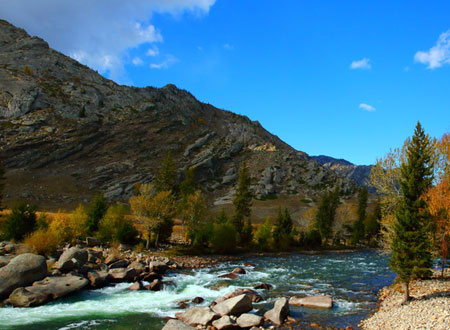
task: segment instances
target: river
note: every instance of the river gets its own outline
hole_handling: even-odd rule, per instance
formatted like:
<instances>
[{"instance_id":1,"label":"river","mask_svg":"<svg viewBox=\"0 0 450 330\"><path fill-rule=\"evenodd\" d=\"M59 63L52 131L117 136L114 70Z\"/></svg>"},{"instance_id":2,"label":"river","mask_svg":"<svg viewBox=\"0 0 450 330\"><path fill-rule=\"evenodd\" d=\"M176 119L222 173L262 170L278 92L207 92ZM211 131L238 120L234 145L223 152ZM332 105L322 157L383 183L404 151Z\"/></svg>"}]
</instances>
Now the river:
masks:
<instances>
[{"instance_id":1,"label":"river","mask_svg":"<svg viewBox=\"0 0 450 330\"><path fill-rule=\"evenodd\" d=\"M214 299L238 288L251 288L255 285L265 281L275 287L271 291L258 290L266 298L265 302L254 304L255 310L259 314L272 307L275 299L281 296L328 294L332 296L335 304L331 310L323 310L291 306L291 315L299 321L298 328L308 329L311 323L315 323L333 328L344 328L350 325L356 328L360 320L364 318L376 308L378 290L393 282L394 275L389 269L386 256L374 251L361 251L355 252L315 254L302 254L280 257L255 257L244 260L252 266L244 266L244 262L230 262L211 268L170 274L169 280L175 283L159 292L126 290L131 284L125 283L96 290L87 290L70 297L61 299L44 306L32 308L0 308L0 329L143 329L160 330L165 322L163 318L181 311L177 306L178 302L200 296L206 300L202 305L207 305ZM217 278L218 275L226 273L239 266L245 268L248 273L235 280Z\"/></svg>"}]
</instances>

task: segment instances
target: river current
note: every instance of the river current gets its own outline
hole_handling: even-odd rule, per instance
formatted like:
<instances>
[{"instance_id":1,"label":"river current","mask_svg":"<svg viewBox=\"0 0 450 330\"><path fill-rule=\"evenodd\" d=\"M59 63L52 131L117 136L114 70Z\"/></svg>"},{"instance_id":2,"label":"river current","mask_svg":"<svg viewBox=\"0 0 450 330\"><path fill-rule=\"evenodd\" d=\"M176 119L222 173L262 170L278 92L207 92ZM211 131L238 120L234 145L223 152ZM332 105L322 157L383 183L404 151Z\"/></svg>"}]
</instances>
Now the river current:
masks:
<instances>
[{"instance_id":1,"label":"river current","mask_svg":"<svg viewBox=\"0 0 450 330\"><path fill-rule=\"evenodd\" d=\"M206 300L201 304L206 306L215 299L239 288L250 288L262 282L271 283L274 287L271 291L258 290L267 300L253 305L259 315L272 307L274 301L282 296L327 294L333 296L334 306L331 310L324 310L291 306L291 315L299 321L298 328L307 329L314 323L333 328L357 327L358 323L376 308L378 290L393 282L394 275L389 269L386 256L374 251L361 251L355 252L316 254L302 254L279 257L253 257L241 262L231 262L210 268L170 274L165 280L171 280L174 284L159 292L143 291L128 291L129 282L97 290L87 290L70 297L61 299L44 306L32 308L0 308L0 329L141 329L160 330L165 323L164 317L172 316L181 310L177 308L178 302L200 296ZM246 269L247 273L234 280L224 279L217 277L239 266Z\"/></svg>"}]
</instances>

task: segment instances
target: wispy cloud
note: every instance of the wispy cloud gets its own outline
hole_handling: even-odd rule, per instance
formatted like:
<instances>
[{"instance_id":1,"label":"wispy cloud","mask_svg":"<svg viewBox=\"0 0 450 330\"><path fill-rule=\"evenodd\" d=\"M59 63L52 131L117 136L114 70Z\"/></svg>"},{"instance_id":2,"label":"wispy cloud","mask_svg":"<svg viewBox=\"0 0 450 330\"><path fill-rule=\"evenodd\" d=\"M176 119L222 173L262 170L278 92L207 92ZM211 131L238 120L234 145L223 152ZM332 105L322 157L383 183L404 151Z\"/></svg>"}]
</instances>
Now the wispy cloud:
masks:
<instances>
[{"instance_id":1,"label":"wispy cloud","mask_svg":"<svg viewBox=\"0 0 450 330\"><path fill-rule=\"evenodd\" d=\"M376 108L368 104L364 103L360 103L359 106L359 108L369 112L372 112L376 110Z\"/></svg>"},{"instance_id":2,"label":"wispy cloud","mask_svg":"<svg viewBox=\"0 0 450 330\"><path fill-rule=\"evenodd\" d=\"M138 66L139 66L143 65L143 63L142 59L138 57L134 57L132 61L133 65Z\"/></svg>"},{"instance_id":3,"label":"wispy cloud","mask_svg":"<svg viewBox=\"0 0 450 330\"><path fill-rule=\"evenodd\" d=\"M416 53L414 58L416 62L426 64L428 69L433 69L438 68L446 64L450 64L450 30L442 33L439 37L436 45L431 48L427 51L419 51Z\"/></svg>"},{"instance_id":4,"label":"wispy cloud","mask_svg":"<svg viewBox=\"0 0 450 330\"><path fill-rule=\"evenodd\" d=\"M159 48L155 45L152 46L152 47L147 50L146 55L149 56L153 57L159 55L160 51L159 53Z\"/></svg>"},{"instance_id":5,"label":"wispy cloud","mask_svg":"<svg viewBox=\"0 0 450 330\"><path fill-rule=\"evenodd\" d=\"M233 50L234 48L234 46L228 43L226 43L222 46L227 50Z\"/></svg>"},{"instance_id":6,"label":"wispy cloud","mask_svg":"<svg viewBox=\"0 0 450 330\"><path fill-rule=\"evenodd\" d=\"M370 59L368 58L364 58L362 59L357 61L353 61L350 66L351 69L367 69L365 70L371 69Z\"/></svg>"},{"instance_id":7,"label":"wispy cloud","mask_svg":"<svg viewBox=\"0 0 450 330\"><path fill-rule=\"evenodd\" d=\"M165 60L162 62L158 63L154 63L150 64L150 68L155 69L167 69L171 66L179 61L177 58L172 55L168 54L170 55L167 55Z\"/></svg>"},{"instance_id":8,"label":"wispy cloud","mask_svg":"<svg viewBox=\"0 0 450 330\"><path fill-rule=\"evenodd\" d=\"M216 0L81 0L74 1L46 0L33 1L27 0L0 0L0 6L1 18L9 21L13 24L26 29L30 34L40 36L49 42L50 46L93 68L119 82L126 80L125 64L133 61L129 56L129 51L142 45L162 42L163 37L160 31L152 22L153 13L167 13L178 16L186 12L190 12L199 15L208 13L210 8Z\"/></svg>"}]
</instances>

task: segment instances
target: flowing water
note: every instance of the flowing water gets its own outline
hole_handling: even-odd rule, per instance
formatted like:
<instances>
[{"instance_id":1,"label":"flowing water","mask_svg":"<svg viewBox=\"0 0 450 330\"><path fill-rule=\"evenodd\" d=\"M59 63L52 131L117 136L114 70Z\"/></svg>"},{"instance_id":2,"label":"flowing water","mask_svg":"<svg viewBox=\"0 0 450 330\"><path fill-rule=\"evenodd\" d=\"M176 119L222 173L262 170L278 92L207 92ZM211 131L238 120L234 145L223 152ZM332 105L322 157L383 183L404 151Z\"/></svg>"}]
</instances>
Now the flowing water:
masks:
<instances>
[{"instance_id":1,"label":"flowing water","mask_svg":"<svg viewBox=\"0 0 450 330\"><path fill-rule=\"evenodd\" d=\"M143 329L160 330L165 322L163 318L181 311L176 307L180 301L200 296L206 299L202 305L207 306L212 300L238 288L251 288L262 281L274 285L274 290L259 292L268 300L254 305L258 314L270 309L277 298L281 296L326 294L333 296L335 306L329 310L324 310L291 306L291 315L301 322L296 328L307 329L312 322L334 328L342 328L351 325L355 328L361 319L365 318L376 307L377 291L381 288L392 283L394 276L390 271L385 256L373 251L334 253L311 255L304 254L282 257L257 257L244 260L252 266L243 266L244 262L227 263L213 268L170 274L170 279L174 284L159 292L141 291L128 291L129 282L97 290L84 291L70 297L61 299L44 306L32 308L0 308L0 329ZM222 279L217 276L228 272L238 266L244 267L248 272L235 280Z\"/></svg>"}]
</instances>

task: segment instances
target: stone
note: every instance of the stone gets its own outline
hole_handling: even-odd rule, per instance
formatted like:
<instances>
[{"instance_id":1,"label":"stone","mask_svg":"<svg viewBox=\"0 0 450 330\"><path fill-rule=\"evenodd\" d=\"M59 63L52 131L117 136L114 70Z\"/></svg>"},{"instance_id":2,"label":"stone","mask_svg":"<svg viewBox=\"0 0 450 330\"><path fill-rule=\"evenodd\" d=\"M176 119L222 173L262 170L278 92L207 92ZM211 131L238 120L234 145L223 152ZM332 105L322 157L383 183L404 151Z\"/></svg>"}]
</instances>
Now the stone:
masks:
<instances>
[{"instance_id":1,"label":"stone","mask_svg":"<svg viewBox=\"0 0 450 330\"><path fill-rule=\"evenodd\" d=\"M233 270L231 273L236 274L246 274L246 273L245 269L241 268L242 267L238 267L234 269Z\"/></svg>"},{"instance_id":2,"label":"stone","mask_svg":"<svg viewBox=\"0 0 450 330\"><path fill-rule=\"evenodd\" d=\"M195 328L185 323L178 320L172 319L170 320L168 320L168 321L162 329L163 330L195 330Z\"/></svg>"},{"instance_id":3,"label":"stone","mask_svg":"<svg viewBox=\"0 0 450 330\"><path fill-rule=\"evenodd\" d=\"M278 326L282 325L286 318L289 316L290 312L289 307L289 303L287 298L279 298L275 303L273 308L265 313L264 316L266 319Z\"/></svg>"},{"instance_id":4,"label":"stone","mask_svg":"<svg viewBox=\"0 0 450 330\"><path fill-rule=\"evenodd\" d=\"M119 260L109 265L110 270L111 269L118 268L127 268L129 264L129 262L127 260L123 259L121 260Z\"/></svg>"},{"instance_id":5,"label":"stone","mask_svg":"<svg viewBox=\"0 0 450 330\"><path fill-rule=\"evenodd\" d=\"M142 283L143 282L137 281L133 283L128 289L132 291L138 291L144 289L144 287Z\"/></svg>"},{"instance_id":6,"label":"stone","mask_svg":"<svg viewBox=\"0 0 450 330\"><path fill-rule=\"evenodd\" d=\"M74 268L78 268L82 266L87 262L88 258L88 254L87 250L76 248L78 247L72 247L63 252L63 253L58 260L54 267L55 268L63 272L71 272Z\"/></svg>"},{"instance_id":7,"label":"stone","mask_svg":"<svg viewBox=\"0 0 450 330\"><path fill-rule=\"evenodd\" d=\"M263 283L259 284L255 286L254 285L254 289L259 289L270 290L274 287L270 284L266 283Z\"/></svg>"},{"instance_id":8,"label":"stone","mask_svg":"<svg viewBox=\"0 0 450 330\"><path fill-rule=\"evenodd\" d=\"M135 276L136 276L136 271L132 268L114 268L116 269L112 269L108 272L111 277L111 280L115 282L129 282L133 281Z\"/></svg>"},{"instance_id":9,"label":"stone","mask_svg":"<svg viewBox=\"0 0 450 330\"><path fill-rule=\"evenodd\" d=\"M157 279L154 279L149 285L145 286L146 289L152 291L159 291L161 290L163 286L163 282L161 280Z\"/></svg>"},{"instance_id":10,"label":"stone","mask_svg":"<svg viewBox=\"0 0 450 330\"><path fill-rule=\"evenodd\" d=\"M265 299L257 292L253 290L249 289L236 289L236 290L230 293L229 293L222 297L217 298L217 299L212 302L216 304L224 301L227 299L235 297L244 294L248 296L251 300L252 302L257 303Z\"/></svg>"},{"instance_id":11,"label":"stone","mask_svg":"<svg viewBox=\"0 0 450 330\"><path fill-rule=\"evenodd\" d=\"M21 287L24 287L33 283L33 282L41 280L47 276L47 266L45 257L29 253L25 253L17 256L11 260L8 264L0 269L0 299L8 297L14 289Z\"/></svg>"},{"instance_id":12,"label":"stone","mask_svg":"<svg viewBox=\"0 0 450 330\"><path fill-rule=\"evenodd\" d=\"M229 316L227 315L225 315L218 319L212 322L212 325L218 330L230 330L237 329L239 328L234 320Z\"/></svg>"},{"instance_id":13,"label":"stone","mask_svg":"<svg viewBox=\"0 0 450 330\"><path fill-rule=\"evenodd\" d=\"M250 312L253 308L251 299L247 295L243 294L238 296L225 300L213 306L212 309L213 311L222 316L225 315L235 315L237 316L243 313Z\"/></svg>"},{"instance_id":14,"label":"stone","mask_svg":"<svg viewBox=\"0 0 450 330\"><path fill-rule=\"evenodd\" d=\"M236 321L237 325L241 328L246 328L257 327L263 324L263 317L257 315L245 313L239 316Z\"/></svg>"},{"instance_id":15,"label":"stone","mask_svg":"<svg viewBox=\"0 0 450 330\"><path fill-rule=\"evenodd\" d=\"M149 263L150 270L151 272L155 272L155 273L163 275L167 270L168 269L168 265L166 263L159 261L153 261Z\"/></svg>"},{"instance_id":16,"label":"stone","mask_svg":"<svg viewBox=\"0 0 450 330\"><path fill-rule=\"evenodd\" d=\"M160 274L154 273L153 272L151 273L145 274L142 278L143 281L152 282L156 279L161 280L162 280L162 276Z\"/></svg>"},{"instance_id":17,"label":"stone","mask_svg":"<svg viewBox=\"0 0 450 330\"><path fill-rule=\"evenodd\" d=\"M234 279L239 278L237 277L239 276L234 273L229 273L221 275L217 276L220 278L225 278Z\"/></svg>"},{"instance_id":18,"label":"stone","mask_svg":"<svg viewBox=\"0 0 450 330\"><path fill-rule=\"evenodd\" d=\"M217 313L213 312L209 307L193 307L188 309L182 313L176 313L175 316L178 319L190 325L195 327L199 325L204 326L210 325L212 322L220 317Z\"/></svg>"},{"instance_id":19,"label":"stone","mask_svg":"<svg viewBox=\"0 0 450 330\"><path fill-rule=\"evenodd\" d=\"M325 308L332 308L333 304L332 298L329 296L325 296L323 295L321 296L299 297L295 296L291 297L289 301L290 306L291 305L308 307Z\"/></svg>"},{"instance_id":20,"label":"stone","mask_svg":"<svg viewBox=\"0 0 450 330\"><path fill-rule=\"evenodd\" d=\"M0 268L4 267L5 266L10 262L11 258L6 257L4 256L0 256Z\"/></svg>"},{"instance_id":21,"label":"stone","mask_svg":"<svg viewBox=\"0 0 450 330\"><path fill-rule=\"evenodd\" d=\"M100 271L94 271L88 272L87 277L89 281L92 288L100 288L106 286L109 282L110 276L108 272L102 270Z\"/></svg>"},{"instance_id":22,"label":"stone","mask_svg":"<svg viewBox=\"0 0 450 330\"><path fill-rule=\"evenodd\" d=\"M196 297L191 300L191 301L196 304L202 304L200 303L204 302L204 298L200 297Z\"/></svg>"},{"instance_id":23,"label":"stone","mask_svg":"<svg viewBox=\"0 0 450 330\"><path fill-rule=\"evenodd\" d=\"M95 238L91 237L87 237L86 240L86 245L90 247L99 246L101 245L101 241Z\"/></svg>"},{"instance_id":24,"label":"stone","mask_svg":"<svg viewBox=\"0 0 450 330\"><path fill-rule=\"evenodd\" d=\"M88 284L88 280L82 277L69 275L71 276L48 277L41 281L33 283L33 286L23 287L14 290L9 297L9 302L15 307L28 307L39 306L51 301L78 291L84 288Z\"/></svg>"},{"instance_id":25,"label":"stone","mask_svg":"<svg viewBox=\"0 0 450 330\"><path fill-rule=\"evenodd\" d=\"M118 258L114 255L108 255L106 258L104 263L109 266L110 265L120 260L119 258Z\"/></svg>"}]
</instances>

